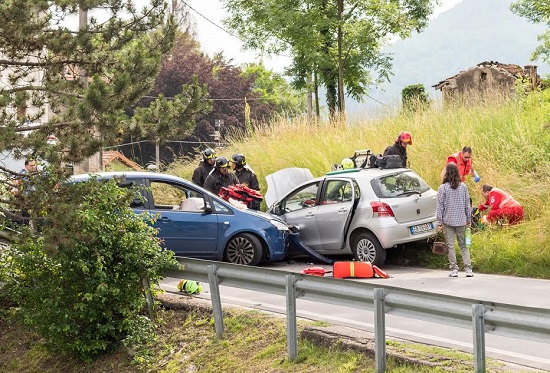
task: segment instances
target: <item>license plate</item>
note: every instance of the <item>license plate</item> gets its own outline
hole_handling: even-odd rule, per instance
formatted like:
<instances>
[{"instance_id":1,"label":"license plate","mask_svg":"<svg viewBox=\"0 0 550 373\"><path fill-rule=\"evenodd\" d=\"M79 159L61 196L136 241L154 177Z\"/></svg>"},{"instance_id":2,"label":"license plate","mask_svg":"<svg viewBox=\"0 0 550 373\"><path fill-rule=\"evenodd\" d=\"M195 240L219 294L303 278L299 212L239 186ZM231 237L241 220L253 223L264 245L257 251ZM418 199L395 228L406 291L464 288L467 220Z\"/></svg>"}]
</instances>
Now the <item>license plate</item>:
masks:
<instances>
[{"instance_id":1,"label":"license plate","mask_svg":"<svg viewBox=\"0 0 550 373\"><path fill-rule=\"evenodd\" d=\"M432 223L424 223L426 224L422 224L415 226L410 227L411 234L416 235L414 234L418 234L429 231L434 229L434 227Z\"/></svg>"}]
</instances>

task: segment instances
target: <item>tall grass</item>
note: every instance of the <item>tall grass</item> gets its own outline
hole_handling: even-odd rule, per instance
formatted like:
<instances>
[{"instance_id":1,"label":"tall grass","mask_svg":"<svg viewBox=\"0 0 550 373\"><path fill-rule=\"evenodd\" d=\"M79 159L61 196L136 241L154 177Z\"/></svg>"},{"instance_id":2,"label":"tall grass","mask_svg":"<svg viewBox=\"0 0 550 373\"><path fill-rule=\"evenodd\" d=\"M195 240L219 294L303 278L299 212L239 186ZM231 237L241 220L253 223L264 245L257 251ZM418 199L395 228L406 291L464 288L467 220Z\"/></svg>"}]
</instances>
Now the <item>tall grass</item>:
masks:
<instances>
[{"instance_id":1,"label":"tall grass","mask_svg":"<svg viewBox=\"0 0 550 373\"><path fill-rule=\"evenodd\" d=\"M306 167L316 176L329 171L332 165L359 149L370 149L377 154L393 143L400 130L410 131L413 136L413 145L408 147L410 166L436 190L440 182L440 175L449 154L459 151L465 146L472 146L474 166L482 179L478 186L468 177L467 182L475 206L483 201L480 189L481 184L487 183L511 193L525 208L525 222L516 227L492 227L475 235L472 250L473 265L476 271L546 278L550 278L550 164L550 92L543 92L503 103L496 98L471 107L458 106L433 109L415 113L405 113L374 120L357 120L344 127L322 123L313 125L301 120L279 120L257 129L249 138L234 138L228 147L217 150L218 155L230 156L234 153L244 153L249 164L258 176L264 194L266 189L265 176L285 167ZM196 164L176 164L172 166L171 171L189 180ZM435 260L431 264L441 266L441 261Z\"/></svg>"}]
</instances>

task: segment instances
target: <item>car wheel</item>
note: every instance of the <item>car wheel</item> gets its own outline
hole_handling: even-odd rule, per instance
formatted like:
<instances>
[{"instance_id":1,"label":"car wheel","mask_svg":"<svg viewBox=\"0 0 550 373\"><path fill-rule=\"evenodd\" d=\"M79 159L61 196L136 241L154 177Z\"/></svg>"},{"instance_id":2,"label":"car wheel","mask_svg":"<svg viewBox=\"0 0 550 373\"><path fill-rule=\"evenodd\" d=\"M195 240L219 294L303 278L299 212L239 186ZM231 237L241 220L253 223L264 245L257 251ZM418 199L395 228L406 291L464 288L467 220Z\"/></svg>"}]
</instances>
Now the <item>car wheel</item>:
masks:
<instances>
[{"instance_id":1,"label":"car wheel","mask_svg":"<svg viewBox=\"0 0 550 373\"><path fill-rule=\"evenodd\" d=\"M254 266L261 262L263 250L260 240L256 236L247 233L243 233L232 238L227 245L224 256L225 261L235 264L249 265Z\"/></svg>"},{"instance_id":2,"label":"car wheel","mask_svg":"<svg viewBox=\"0 0 550 373\"><path fill-rule=\"evenodd\" d=\"M352 249L355 260L365 262L369 262L375 265L380 265L384 264L386 257L386 250L382 248L377 238L371 233L365 233L367 232L358 234L355 240Z\"/></svg>"}]
</instances>

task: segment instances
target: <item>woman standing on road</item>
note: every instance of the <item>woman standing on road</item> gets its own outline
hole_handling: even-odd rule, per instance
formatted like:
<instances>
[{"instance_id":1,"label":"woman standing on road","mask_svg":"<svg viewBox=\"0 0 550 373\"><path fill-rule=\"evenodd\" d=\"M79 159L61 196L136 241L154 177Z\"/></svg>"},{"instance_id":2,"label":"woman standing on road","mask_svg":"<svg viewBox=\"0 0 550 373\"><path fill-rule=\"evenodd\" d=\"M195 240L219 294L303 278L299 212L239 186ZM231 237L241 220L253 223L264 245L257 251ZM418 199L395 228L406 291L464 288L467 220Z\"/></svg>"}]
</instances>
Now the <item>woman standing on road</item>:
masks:
<instances>
[{"instance_id":1,"label":"woman standing on road","mask_svg":"<svg viewBox=\"0 0 550 373\"><path fill-rule=\"evenodd\" d=\"M469 227L471 223L471 207L469 194L467 186L461 181L461 177L457 165L449 162L446 166L442 185L438 188L436 215L437 219L443 226L448 248L448 256L451 271L449 277L458 277L458 268L455 247L455 236L461 251L466 277L473 277L469 250L465 243L465 231L467 226Z\"/></svg>"}]
</instances>

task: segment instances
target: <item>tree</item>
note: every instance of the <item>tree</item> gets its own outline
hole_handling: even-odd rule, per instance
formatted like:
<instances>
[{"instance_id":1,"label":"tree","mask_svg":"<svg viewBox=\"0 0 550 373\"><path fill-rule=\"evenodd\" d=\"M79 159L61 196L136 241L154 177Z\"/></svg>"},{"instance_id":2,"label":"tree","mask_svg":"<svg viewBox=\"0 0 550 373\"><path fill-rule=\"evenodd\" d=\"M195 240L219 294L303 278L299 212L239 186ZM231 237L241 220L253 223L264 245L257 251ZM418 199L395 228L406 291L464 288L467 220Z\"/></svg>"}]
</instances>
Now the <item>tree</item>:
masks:
<instances>
[{"instance_id":1,"label":"tree","mask_svg":"<svg viewBox=\"0 0 550 373\"><path fill-rule=\"evenodd\" d=\"M380 53L385 41L390 36L408 37L413 30L420 31L426 26L436 0L403 0L390 2L370 0L359 0L349 1L309 0L298 3L290 0L268 0L259 2L252 0L233 0L224 2L231 15L225 23L245 41L245 47L271 53L289 51L293 57L293 64L289 71L294 76L296 87L306 87L312 75L318 76L320 83L327 88L327 103L331 117L335 115L337 109L343 112L345 108L343 98L344 86L346 93L359 101L367 92L369 86L383 79L388 79L391 68L391 57ZM377 76L372 77L372 72L376 72Z\"/></svg>"},{"instance_id":2,"label":"tree","mask_svg":"<svg viewBox=\"0 0 550 373\"><path fill-rule=\"evenodd\" d=\"M293 89L287 81L279 74L275 73L271 70L267 70L263 64L250 63L242 66L243 72L243 76L248 79L251 79L253 83L252 92L259 94L259 101L262 105L266 106L268 111L272 113L277 113L281 115L291 117L305 112L305 94Z\"/></svg>"},{"instance_id":3,"label":"tree","mask_svg":"<svg viewBox=\"0 0 550 373\"><path fill-rule=\"evenodd\" d=\"M521 0L510 5L510 9L515 13L529 20L534 23L545 23L550 27L550 8L547 1L533 0ZM531 59L535 60L539 58L548 63L550 63L550 30L546 31L537 38L542 44L537 47L533 53Z\"/></svg>"},{"instance_id":4,"label":"tree","mask_svg":"<svg viewBox=\"0 0 550 373\"><path fill-rule=\"evenodd\" d=\"M402 105L404 110L409 111L413 111L421 110L425 108L429 107L430 101L428 93L427 93L423 84L417 84L413 85L410 85L402 89Z\"/></svg>"},{"instance_id":5,"label":"tree","mask_svg":"<svg viewBox=\"0 0 550 373\"><path fill-rule=\"evenodd\" d=\"M152 86L161 65L161 57L171 49L175 31L174 22L165 16L165 1L154 0L140 11L129 0L93 0L79 1L57 0L4 0L0 5L0 151L12 151L16 157L31 157L43 164L43 171L23 175L6 167L1 167L3 189L10 189L12 176L23 178L30 187L18 192L1 194L5 214L13 210L25 210L35 224L19 226L7 263L11 266L2 275L2 292L9 291L22 318L54 345L84 357L91 357L119 343L134 330L145 330L135 325L148 326L139 313L144 302L141 278L149 277L153 286L158 282L162 269L173 263L169 253L161 250L153 229L147 229L147 218L136 216L127 206L133 197L114 186L83 183L80 187L66 181L68 173L64 165L81 162L99 150L131 122L126 113ZM32 318L38 309L44 326L39 328ZM78 28L71 26L70 20L81 14L83 19ZM96 16L86 19L87 10L102 9ZM46 141L50 135L55 135L56 142ZM174 113L180 110L171 102Z\"/></svg>"}]
</instances>

